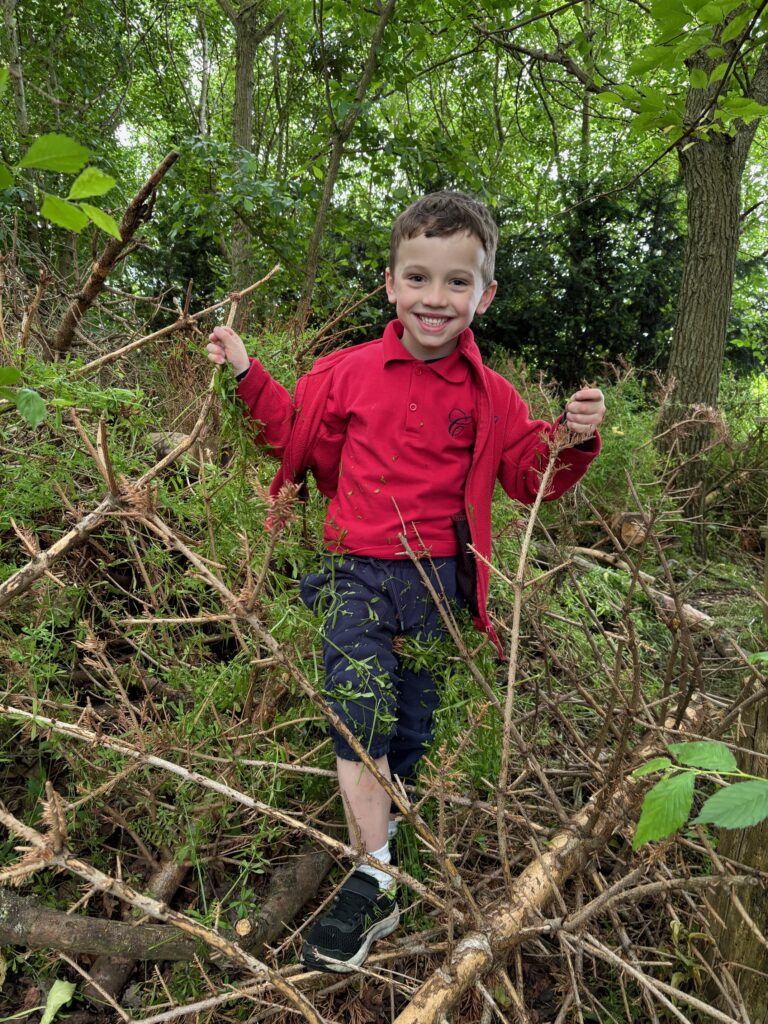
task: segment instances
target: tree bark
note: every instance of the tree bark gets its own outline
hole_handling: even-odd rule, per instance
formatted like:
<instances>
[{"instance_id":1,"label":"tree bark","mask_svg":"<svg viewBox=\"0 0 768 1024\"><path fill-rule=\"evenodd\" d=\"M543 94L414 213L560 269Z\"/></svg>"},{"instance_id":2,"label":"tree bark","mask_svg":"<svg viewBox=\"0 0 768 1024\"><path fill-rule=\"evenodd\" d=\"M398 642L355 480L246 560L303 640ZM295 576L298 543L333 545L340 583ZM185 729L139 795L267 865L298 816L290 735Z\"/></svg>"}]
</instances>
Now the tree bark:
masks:
<instances>
[{"instance_id":1,"label":"tree bark","mask_svg":"<svg viewBox=\"0 0 768 1024\"><path fill-rule=\"evenodd\" d=\"M760 942L740 911L736 899L723 891L713 902L715 912L711 919L711 927L723 958L729 965L752 1024L768 1024L768 946ZM723 830L717 849L719 854L763 871L768 871L768 818L759 824L744 830ZM741 756L740 768L747 773L765 776L765 760L756 755L768 755L768 699L764 699L745 711L743 723L746 733L741 744L754 751L755 755ZM741 890L737 898L766 941L768 934L768 900L764 887ZM714 1001L719 994L712 989L710 996Z\"/></svg>"},{"instance_id":2,"label":"tree bark","mask_svg":"<svg viewBox=\"0 0 768 1024\"><path fill-rule=\"evenodd\" d=\"M388 0L379 9L379 19L371 40L365 65L357 86L352 106L341 122L336 122L332 114L331 152L325 177L323 193L318 207L308 248L301 294L295 319L298 331L304 328L308 319L311 306L325 225L341 163L345 145L360 115L363 103L376 70L379 52L386 27L395 9L396 0Z\"/></svg>"},{"instance_id":3,"label":"tree bark","mask_svg":"<svg viewBox=\"0 0 768 1024\"><path fill-rule=\"evenodd\" d=\"M94 266L86 284L70 305L60 325L52 347L54 357L59 357L69 350L76 330L84 315L104 288L107 278L140 225L149 218L156 189L169 169L179 157L178 151L171 151L135 195L123 216L120 226L121 240L110 238Z\"/></svg>"},{"instance_id":4,"label":"tree bark","mask_svg":"<svg viewBox=\"0 0 768 1024\"><path fill-rule=\"evenodd\" d=\"M0 943L37 948L47 948L79 954L107 955L135 960L192 960L196 954L206 957L205 947L192 940L176 929L165 925L140 925L69 914L46 907L35 899L22 896L10 889L0 888Z\"/></svg>"},{"instance_id":5,"label":"tree bark","mask_svg":"<svg viewBox=\"0 0 768 1024\"><path fill-rule=\"evenodd\" d=\"M15 11L17 0L4 0L4 22L7 40L10 78L16 113L16 127L21 140L25 141L29 135L29 127L24 83L18 38L16 15Z\"/></svg>"},{"instance_id":6,"label":"tree bark","mask_svg":"<svg viewBox=\"0 0 768 1024\"><path fill-rule=\"evenodd\" d=\"M253 153L253 81L254 63L259 46L284 21L285 11L281 12L266 24L260 24L262 17L262 4L256 0L244 0L239 9L234 8L228 0L218 0L220 6L230 20L235 32L235 89L233 111L233 143L248 154ZM237 217L233 225L231 266L233 288L238 291L249 283L251 255L251 234L248 227ZM239 305L234 325L236 330L242 330L246 320L248 302L243 302Z\"/></svg>"},{"instance_id":7,"label":"tree bark","mask_svg":"<svg viewBox=\"0 0 768 1024\"><path fill-rule=\"evenodd\" d=\"M659 425L661 432L690 415L695 405L713 406L717 403L731 301L740 228L741 182L747 159L759 122L754 120L748 123L738 122L734 135L712 132L707 138L682 139L679 158L687 199L687 235L680 293L668 367L668 378L677 382L672 398L662 410ZM686 102L685 127L706 124L712 117L707 112L717 85L704 89L689 89ZM768 102L768 46L761 51L747 97L762 103ZM706 433L706 429L692 431L683 440L672 431L661 440L666 448L676 441L685 454L695 454L702 446ZM689 61L689 66L710 73L721 59L700 53Z\"/></svg>"}]
</instances>

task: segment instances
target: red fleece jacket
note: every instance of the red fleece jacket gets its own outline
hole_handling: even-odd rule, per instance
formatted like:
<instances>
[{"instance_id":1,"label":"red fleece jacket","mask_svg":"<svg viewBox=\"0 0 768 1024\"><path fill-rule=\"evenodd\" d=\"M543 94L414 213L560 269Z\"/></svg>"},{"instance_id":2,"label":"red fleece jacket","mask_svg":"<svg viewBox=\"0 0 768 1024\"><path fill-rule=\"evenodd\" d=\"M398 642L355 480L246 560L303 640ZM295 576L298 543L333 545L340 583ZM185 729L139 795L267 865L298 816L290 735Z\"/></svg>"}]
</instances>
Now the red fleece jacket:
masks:
<instances>
[{"instance_id":1,"label":"red fleece jacket","mask_svg":"<svg viewBox=\"0 0 768 1024\"><path fill-rule=\"evenodd\" d=\"M491 503L496 479L512 498L526 505L534 502L549 455L549 442L556 425L529 418L527 407L510 382L484 365L470 329L461 334L459 342L469 364L477 391L475 444L464 493L464 503L471 543L484 559L491 559ZM338 363L364 351L367 357L382 349L386 338L403 333L399 321L390 322L383 338L324 356L297 383L293 402L287 390L277 383L257 359L251 359L251 368L236 392L246 403L252 418L263 424L258 440L283 461L269 489L274 496L285 482L300 480L311 469L321 493L332 499L336 492L339 474L339 460L327 465L313 451L333 381L333 372ZM556 499L580 479L600 450L600 437L594 436L591 450L568 449L558 455L556 471L546 500ZM504 654L487 615L487 597L490 571L483 559L477 559L475 625L492 639L500 653Z\"/></svg>"}]
</instances>

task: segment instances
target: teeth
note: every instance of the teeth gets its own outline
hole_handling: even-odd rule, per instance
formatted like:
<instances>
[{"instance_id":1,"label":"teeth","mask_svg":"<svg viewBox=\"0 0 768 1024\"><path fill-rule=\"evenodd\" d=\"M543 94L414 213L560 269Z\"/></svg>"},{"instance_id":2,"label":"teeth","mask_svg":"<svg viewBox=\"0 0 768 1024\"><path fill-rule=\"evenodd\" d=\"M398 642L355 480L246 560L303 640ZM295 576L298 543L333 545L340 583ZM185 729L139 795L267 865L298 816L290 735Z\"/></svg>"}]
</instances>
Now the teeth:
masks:
<instances>
[{"instance_id":1,"label":"teeth","mask_svg":"<svg viewBox=\"0 0 768 1024\"><path fill-rule=\"evenodd\" d=\"M448 318L439 318L429 317L422 315L418 318L427 325L432 326L439 326L446 322Z\"/></svg>"}]
</instances>

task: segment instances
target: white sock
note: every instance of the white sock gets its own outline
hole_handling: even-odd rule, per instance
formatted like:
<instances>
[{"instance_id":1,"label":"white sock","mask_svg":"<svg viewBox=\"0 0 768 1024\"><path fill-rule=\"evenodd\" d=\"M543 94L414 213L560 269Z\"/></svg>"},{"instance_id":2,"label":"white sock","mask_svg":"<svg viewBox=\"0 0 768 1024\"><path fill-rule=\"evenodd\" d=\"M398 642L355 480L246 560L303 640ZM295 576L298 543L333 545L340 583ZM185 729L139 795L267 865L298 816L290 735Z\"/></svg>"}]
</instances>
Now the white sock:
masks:
<instances>
[{"instance_id":1,"label":"white sock","mask_svg":"<svg viewBox=\"0 0 768 1024\"><path fill-rule=\"evenodd\" d=\"M361 864L358 870L368 874L377 880L380 889L387 889L393 884L393 880L390 875L376 867L365 864ZM369 851L370 855L385 864L391 863L391 856L388 841L383 847L375 851Z\"/></svg>"},{"instance_id":2,"label":"white sock","mask_svg":"<svg viewBox=\"0 0 768 1024\"><path fill-rule=\"evenodd\" d=\"M388 842L391 841L396 834L398 829L398 821L390 819L388 823L387 838Z\"/></svg>"}]
</instances>

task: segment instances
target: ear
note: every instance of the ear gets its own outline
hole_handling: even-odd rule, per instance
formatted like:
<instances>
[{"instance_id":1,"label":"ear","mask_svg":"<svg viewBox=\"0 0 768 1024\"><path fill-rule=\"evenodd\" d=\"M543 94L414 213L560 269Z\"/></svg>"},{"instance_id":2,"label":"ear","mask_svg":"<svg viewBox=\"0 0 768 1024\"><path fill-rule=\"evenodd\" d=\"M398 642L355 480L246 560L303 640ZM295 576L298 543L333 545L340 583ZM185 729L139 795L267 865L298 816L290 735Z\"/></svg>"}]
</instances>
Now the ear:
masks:
<instances>
[{"instance_id":1,"label":"ear","mask_svg":"<svg viewBox=\"0 0 768 1024\"><path fill-rule=\"evenodd\" d=\"M389 267L387 267L385 271L385 283L387 296L389 303L396 303L396 294L394 286L394 279Z\"/></svg>"},{"instance_id":2,"label":"ear","mask_svg":"<svg viewBox=\"0 0 768 1024\"><path fill-rule=\"evenodd\" d=\"M476 315L482 315L490 305L496 293L497 287L497 281L494 280L485 288L482 294L476 310Z\"/></svg>"}]
</instances>

